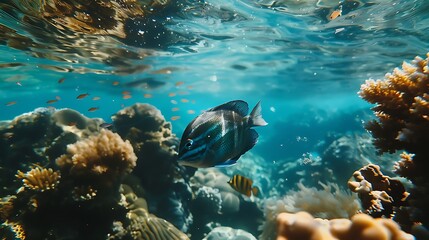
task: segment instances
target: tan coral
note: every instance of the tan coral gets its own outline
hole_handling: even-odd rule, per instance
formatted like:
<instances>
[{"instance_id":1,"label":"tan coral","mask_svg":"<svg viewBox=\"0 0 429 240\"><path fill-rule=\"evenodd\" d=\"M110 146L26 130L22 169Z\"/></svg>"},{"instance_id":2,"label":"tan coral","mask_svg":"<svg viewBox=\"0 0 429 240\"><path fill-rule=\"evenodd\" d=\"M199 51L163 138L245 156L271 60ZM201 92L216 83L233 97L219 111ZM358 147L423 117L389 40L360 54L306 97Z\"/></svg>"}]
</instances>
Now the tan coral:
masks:
<instances>
[{"instance_id":1,"label":"tan coral","mask_svg":"<svg viewBox=\"0 0 429 240\"><path fill-rule=\"evenodd\" d=\"M42 192L55 189L59 183L60 178L61 176L59 172L54 170L50 168L49 169L43 168L39 166L36 166L29 171L25 173L18 170L17 177L23 180L24 187L33 190Z\"/></svg>"},{"instance_id":2,"label":"tan coral","mask_svg":"<svg viewBox=\"0 0 429 240\"><path fill-rule=\"evenodd\" d=\"M395 207L406 206L409 193L405 191L404 187L400 181L391 178L382 174L379 166L373 164L369 164L354 172L353 176L354 180L351 179L348 183L348 185L351 191L358 193L359 198L361 199L362 205L366 212L372 216L379 217L383 216L389 218L393 217L395 211Z\"/></svg>"},{"instance_id":3,"label":"tan coral","mask_svg":"<svg viewBox=\"0 0 429 240\"><path fill-rule=\"evenodd\" d=\"M299 212L295 214L287 213L280 213L277 218L277 240L379 240L384 240L388 239L395 240L410 240L415 238L413 236L402 231L398 225L393 220L387 219L375 219L365 214L357 214L352 217L351 220L345 219L334 219L330 220L315 218L306 212Z\"/></svg>"},{"instance_id":4,"label":"tan coral","mask_svg":"<svg viewBox=\"0 0 429 240\"><path fill-rule=\"evenodd\" d=\"M137 158L129 141L123 141L121 137L117 134L105 129L101 129L99 134L94 135L67 146L67 154L60 156L56 161L57 165L64 170L65 169L69 169L69 173L74 176L100 176L102 175L110 177L114 179L126 173L130 173L135 166Z\"/></svg>"}]
</instances>

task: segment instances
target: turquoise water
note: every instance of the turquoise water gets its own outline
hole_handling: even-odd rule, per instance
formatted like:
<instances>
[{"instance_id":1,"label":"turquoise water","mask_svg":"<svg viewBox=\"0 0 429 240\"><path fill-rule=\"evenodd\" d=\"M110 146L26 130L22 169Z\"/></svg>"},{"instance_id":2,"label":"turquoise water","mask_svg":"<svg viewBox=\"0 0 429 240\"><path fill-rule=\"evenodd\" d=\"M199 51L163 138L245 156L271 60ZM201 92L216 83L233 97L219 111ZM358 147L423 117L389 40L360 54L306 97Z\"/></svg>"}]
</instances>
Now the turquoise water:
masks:
<instances>
[{"instance_id":1,"label":"turquoise water","mask_svg":"<svg viewBox=\"0 0 429 240\"><path fill-rule=\"evenodd\" d=\"M321 0L281 1L267 0L241 0L173 1L148 7L151 1L139 1L145 11L144 16L130 13L136 10L130 7L120 20L124 27L116 33L103 31L94 24L99 31L83 31L61 22L65 15L48 13L40 1L3 0L0 4L0 111L0 120L8 120L39 107L72 108L91 118L103 118L107 123L112 121L110 117L121 109L138 102L152 104L160 110L167 120L172 122L173 131L179 138L188 123L202 111L230 100L243 99L252 107L261 99L263 115L269 126L257 129L261 139L251 152L262 157L267 165L277 171L281 161L298 161L304 154L323 155L321 148L336 136L354 132L365 133L363 122L371 117L370 106L356 95L365 79L382 79L386 73L417 56L424 56L429 50L429 1L423 0L345 0L341 1ZM266 198L275 184L266 184ZM110 18L103 15L93 15L102 22ZM330 18L333 12L340 9L342 16ZM99 13L94 9L88 9L88 15ZM278 187L279 192L286 193L287 187ZM275 177L284 178L283 174L276 171ZM81 94L89 94L81 99L76 98ZM81 1L64 1L76 3Z\"/></svg>"}]
</instances>

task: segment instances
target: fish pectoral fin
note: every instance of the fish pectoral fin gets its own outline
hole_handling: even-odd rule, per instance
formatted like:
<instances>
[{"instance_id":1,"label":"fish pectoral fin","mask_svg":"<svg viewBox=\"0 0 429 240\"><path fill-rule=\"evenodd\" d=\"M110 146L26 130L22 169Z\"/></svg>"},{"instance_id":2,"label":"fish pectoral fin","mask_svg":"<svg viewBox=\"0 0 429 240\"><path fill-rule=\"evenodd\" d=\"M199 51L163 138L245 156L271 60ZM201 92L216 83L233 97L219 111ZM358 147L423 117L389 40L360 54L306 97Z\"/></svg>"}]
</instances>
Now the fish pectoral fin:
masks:
<instances>
[{"instance_id":1,"label":"fish pectoral fin","mask_svg":"<svg viewBox=\"0 0 429 240\"><path fill-rule=\"evenodd\" d=\"M215 165L215 167L222 167L231 166L237 163L237 159L241 156L237 156L239 157L236 159L230 159L226 161Z\"/></svg>"},{"instance_id":2,"label":"fish pectoral fin","mask_svg":"<svg viewBox=\"0 0 429 240\"><path fill-rule=\"evenodd\" d=\"M215 107L208 110L206 111L208 111L227 110L236 112L237 113L243 117L246 116L249 110L248 103L242 100L234 100Z\"/></svg>"}]
</instances>

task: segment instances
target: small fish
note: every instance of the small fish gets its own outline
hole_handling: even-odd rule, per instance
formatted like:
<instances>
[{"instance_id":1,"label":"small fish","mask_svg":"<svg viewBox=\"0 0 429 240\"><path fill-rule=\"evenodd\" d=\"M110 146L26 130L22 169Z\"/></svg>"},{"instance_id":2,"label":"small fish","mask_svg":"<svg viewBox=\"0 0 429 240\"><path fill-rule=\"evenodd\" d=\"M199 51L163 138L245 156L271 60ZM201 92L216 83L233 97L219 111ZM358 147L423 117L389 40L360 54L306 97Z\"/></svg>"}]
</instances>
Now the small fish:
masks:
<instances>
[{"instance_id":1,"label":"small fish","mask_svg":"<svg viewBox=\"0 0 429 240\"><path fill-rule=\"evenodd\" d=\"M4 105L8 106L11 106L16 104L18 102L14 101L9 101L11 102L8 102Z\"/></svg>"},{"instance_id":2,"label":"small fish","mask_svg":"<svg viewBox=\"0 0 429 240\"><path fill-rule=\"evenodd\" d=\"M176 96L176 93L172 92L168 94L169 97L173 97Z\"/></svg>"},{"instance_id":3,"label":"small fish","mask_svg":"<svg viewBox=\"0 0 429 240\"><path fill-rule=\"evenodd\" d=\"M132 95L126 94L125 96L124 94L122 98L124 99L128 99L132 98Z\"/></svg>"},{"instance_id":4,"label":"small fish","mask_svg":"<svg viewBox=\"0 0 429 240\"><path fill-rule=\"evenodd\" d=\"M91 99L95 101L102 99L100 97L96 96Z\"/></svg>"},{"instance_id":5,"label":"small fish","mask_svg":"<svg viewBox=\"0 0 429 240\"><path fill-rule=\"evenodd\" d=\"M50 104L54 103L58 101L58 99L51 99L53 100L49 100L45 103Z\"/></svg>"},{"instance_id":6,"label":"small fish","mask_svg":"<svg viewBox=\"0 0 429 240\"><path fill-rule=\"evenodd\" d=\"M81 94L76 97L76 99L82 99L88 96L90 94L87 93L83 93L85 94Z\"/></svg>"},{"instance_id":7,"label":"small fish","mask_svg":"<svg viewBox=\"0 0 429 240\"><path fill-rule=\"evenodd\" d=\"M195 111L193 110L188 110L187 113L190 114L195 114Z\"/></svg>"},{"instance_id":8,"label":"small fish","mask_svg":"<svg viewBox=\"0 0 429 240\"><path fill-rule=\"evenodd\" d=\"M252 187L253 182L252 180L241 175L237 175L239 174L235 175L228 181L228 183L232 188L238 192L247 196L248 197L250 197L253 193L253 196L257 196L259 192L259 190L257 187L253 186Z\"/></svg>"},{"instance_id":9,"label":"small fish","mask_svg":"<svg viewBox=\"0 0 429 240\"><path fill-rule=\"evenodd\" d=\"M22 87L22 86L21 82L16 82L16 84L21 87Z\"/></svg>"},{"instance_id":10,"label":"small fish","mask_svg":"<svg viewBox=\"0 0 429 240\"><path fill-rule=\"evenodd\" d=\"M175 105L178 103L176 100L170 100L171 103Z\"/></svg>"},{"instance_id":11,"label":"small fish","mask_svg":"<svg viewBox=\"0 0 429 240\"><path fill-rule=\"evenodd\" d=\"M113 126L112 123L101 123L99 126L99 127L109 129Z\"/></svg>"},{"instance_id":12,"label":"small fish","mask_svg":"<svg viewBox=\"0 0 429 240\"><path fill-rule=\"evenodd\" d=\"M130 91L125 91L127 90L123 91L122 90L122 95L130 95L131 94Z\"/></svg>"},{"instance_id":13,"label":"small fish","mask_svg":"<svg viewBox=\"0 0 429 240\"><path fill-rule=\"evenodd\" d=\"M180 119L180 116L172 116L170 119L173 121Z\"/></svg>"},{"instance_id":14,"label":"small fish","mask_svg":"<svg viewBox=\"0 0 429 240\"><path fill-rule=\"evenodd\" d=\"M185 83L182 81L178 81L180 82L176 82L175 85L177 87L182 85Z\"/></svg>"},{"instance_id":15,"label":"small fish","mask_svg":"<svg viewBox=\"0 0 429 240\"><path fill-rule=\"evenodd\" d=\"M180 101L184 103L186 103L190 101L187 99L181 99Z\"/></svg>"},{"instance_id":16,"label":"small fish","mask_svg":"<svg viewBox=\"0 0 429 240\"><path fill-rule=\"evenodd\" d=\"M182 165L198 168L204 168L216 166L228 166L236 163L240 156L252 148L256 144L258 137L257 132L251 127L258 126L264 126L268 123L262 118L260 101L259 101L249 115L247 115L249 109L247 102L240 100L235 100L210 109L202 113L190 122L186 128L182 136L179 149L178 162Z\"/></svg>"},{"instance_id":17,"label":"small fish","mask_svg":"<svg viewBox=\"0 0 429 240\"><path fill-rule=\"evenodd\" d=\"M112 85L115 86L119 85L119 81L116 81L112 82Z\"/></svg>"},{"instance_id":18,"label":"small fish","mask_svg":"<svg viewBox=\"0 0 429 240\"><path fill-rule=\"evenodd\" d=\"M65 80L65 78L63 77L59 79L58 82L60 84L62 84Z\"/></svg>"},{"instance_id":19,"label":"small fish","mask_svg":"<svg viewBox=\"0 0 429 240\"><path fill-rule=\"evenodd\" d=\"M329 19L332 20L336 19L336 18L341 16L342 14L342 10L341 8L336 10L335 10L330 14Z\"/></svg>"},{"instance_id":20,"label":"small fish","mask_svg":"<svg viewBox=\"0 0 429 240\"><path fill-rule=\"evenodd\" d=\"M152 94L144 94L143 97L146 98L152 98Z\"/></svg>"},{"instance_id":21,"label":"small fish","mask_svg":"<svg viewBox=\"0 0 429 240\"><path fill-rule=\"evenodd\" d=\"M173 107L171 110L174 112L179 111L179 108L177 107Z\"/></svg>"},{"instance_id":22,"label":"small fish","mask_svg":"<svg viewBox=\"0 0 429 240\"><path fill-rule=\"evenodd\" d=\"M89 112L93 112L99 110L99 107L92 107L88 109Z\"/></svg>"}]
</instances>

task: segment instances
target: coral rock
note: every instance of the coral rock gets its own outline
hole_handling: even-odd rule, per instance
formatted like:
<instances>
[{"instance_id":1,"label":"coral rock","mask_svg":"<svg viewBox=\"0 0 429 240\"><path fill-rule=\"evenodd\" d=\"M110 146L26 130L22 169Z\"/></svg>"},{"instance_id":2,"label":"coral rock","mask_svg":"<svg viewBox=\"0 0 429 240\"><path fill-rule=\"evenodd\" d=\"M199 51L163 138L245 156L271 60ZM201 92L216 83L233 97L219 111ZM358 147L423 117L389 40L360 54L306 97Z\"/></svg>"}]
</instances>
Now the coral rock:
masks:
<instances>
[{"instance_id":1,"label":"coral rock","mask_svg":"<svg viewBox=\"0 0 429 240\"><path fill-rule=\"evenodd\" d=\"M370 164L365 166L353 174L354 181L350 180L348 184L351 191L357 192L364 208L368 214L375 217L379 217L383 216L389 218L394 217L395 208L408 205L407 198L409 194L399 180L396 180L382 174L378 165Z\"/></svg>"}]
</instances>

